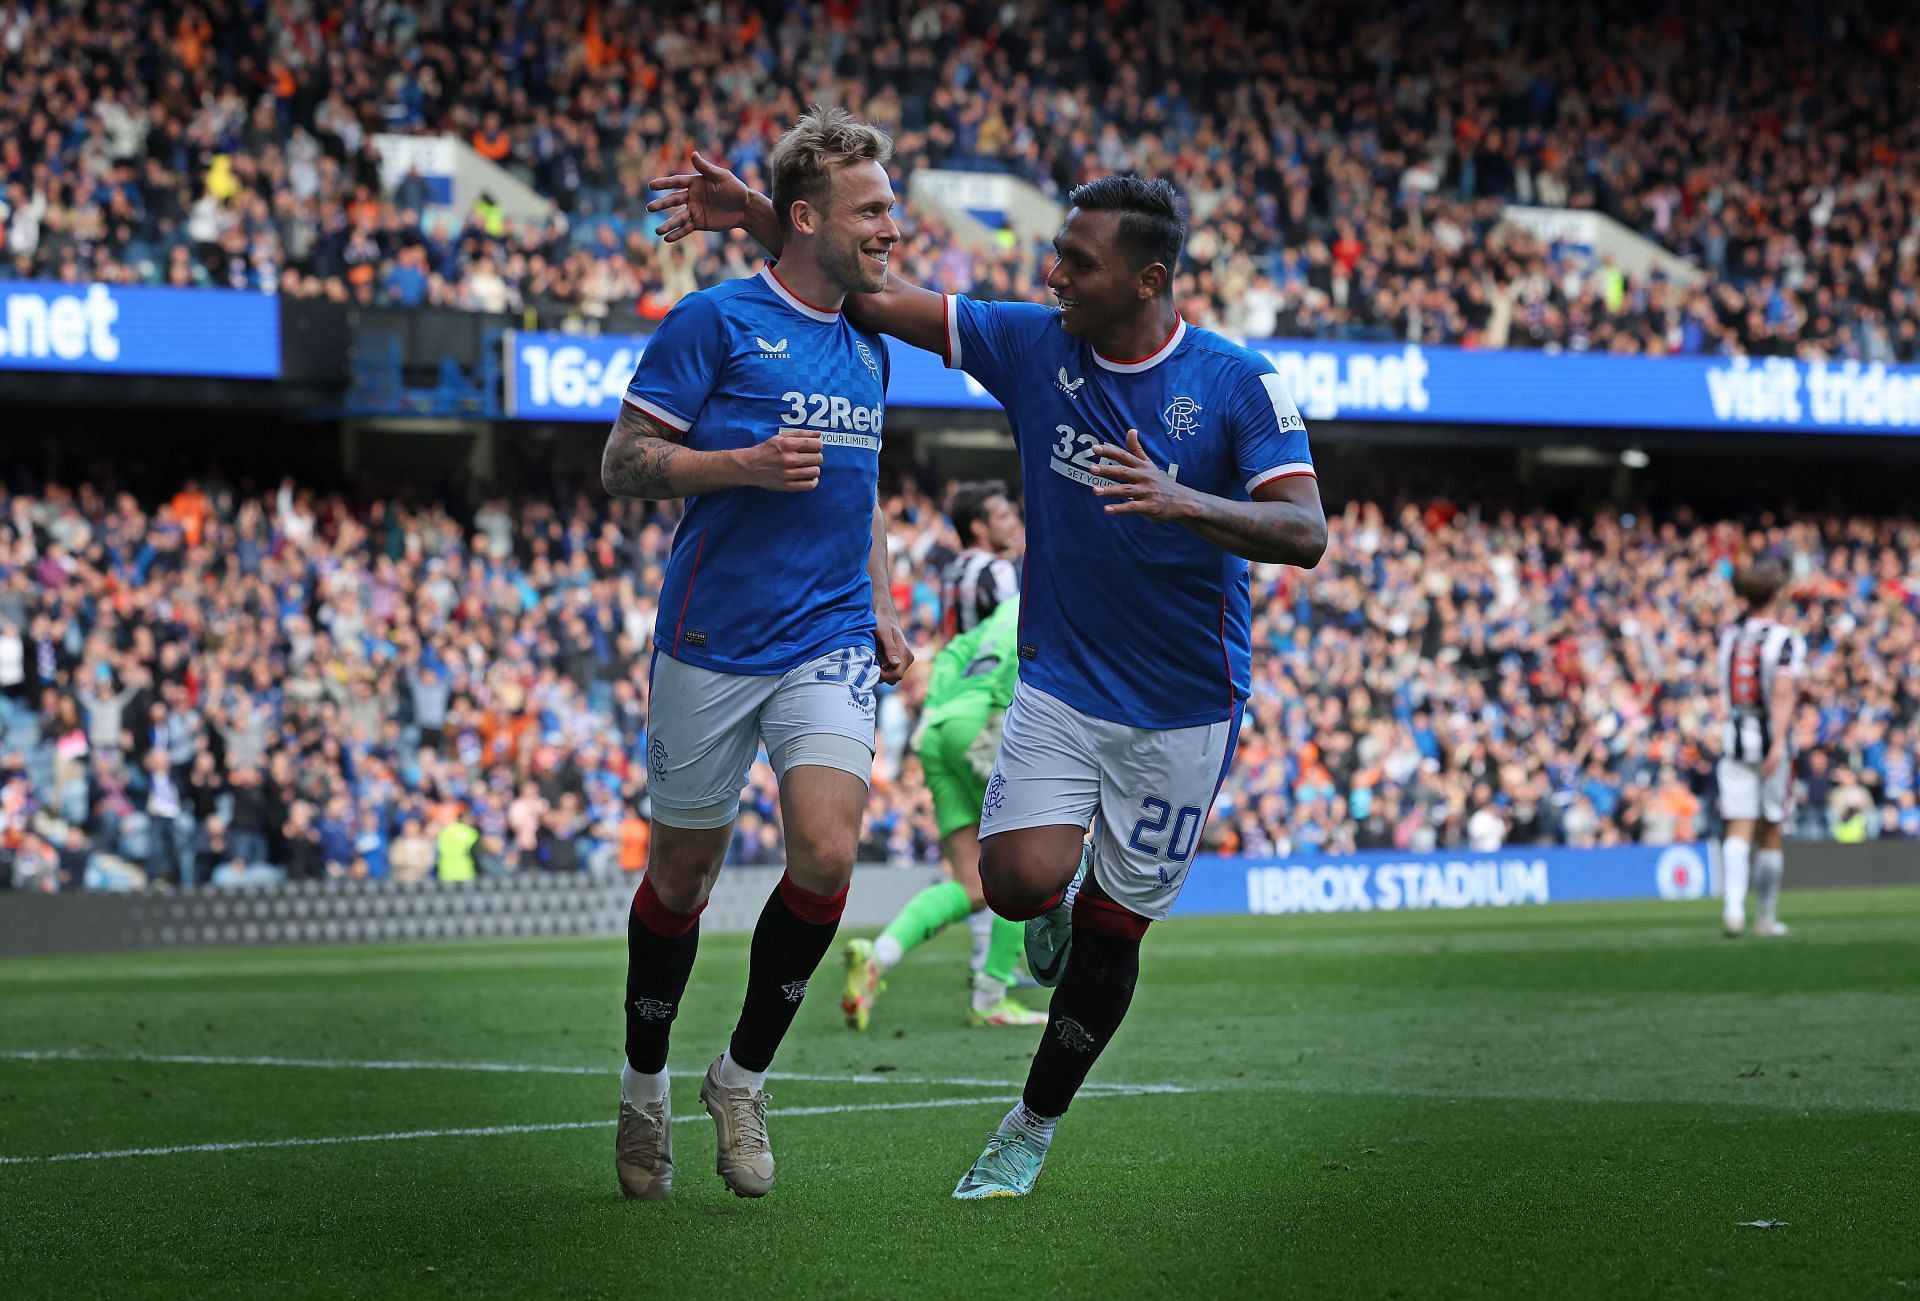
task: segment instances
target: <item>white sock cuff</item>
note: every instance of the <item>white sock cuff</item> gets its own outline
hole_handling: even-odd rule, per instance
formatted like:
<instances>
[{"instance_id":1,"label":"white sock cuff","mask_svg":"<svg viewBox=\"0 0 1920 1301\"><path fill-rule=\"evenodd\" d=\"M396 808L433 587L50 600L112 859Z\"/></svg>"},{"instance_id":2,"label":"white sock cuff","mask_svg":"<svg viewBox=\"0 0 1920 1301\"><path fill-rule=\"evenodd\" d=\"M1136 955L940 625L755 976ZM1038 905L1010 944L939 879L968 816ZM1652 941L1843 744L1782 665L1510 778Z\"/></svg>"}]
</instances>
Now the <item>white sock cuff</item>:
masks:
<instances>
[{"instance_id":1,"label":"white sock cuff","mask_svg":"<svg viewBox=\"0 0 1920 1301\"><path fill-rule=\"evenodd\" d=\"M623 1063L621 1074L621 1095L623 1100L636 1107L643 1107L667 1098L669 1090L669 1071L664 1067L656 1073L643 1073L634 1070L629 1063Z\"/></svg>"},{"instance_id":2,"label":"white sock cuff","mask_svg":"<svg viewBox=\"0 0 1920 1301\"><path fill-rule=\"evenodd\" d=\"M971 936L970 970L976 974L982 971L991 945L992 931L995 915L987 908L969 914L967 921Z\"/></svg>"},{"instance_id":3,"label":"white sock cuff","mask_svg":"<svg viewBox=\"0 0 1920 1301\"><path fill-rule=\"evenodd\" d=\"M1765 871L1780 869L1784 867L1784 849L1762 849L1755 852L1753 861L1755 866Z\"/></svg>"},{"instance_id":4,"label":"white sock cuff","mask_svg":"<svg viewBox=\"0 0 1920 1301\"><path fill-rule=\"evenodd\" d=\"M729 1051L724 1052L715 1073L719 1083L725 1088L746 1088L754 1092L763 1092L767 1076L765 1071L749 1071L736 1064Z\"/></svg>"},{"instance_id":5,"label":"white sock cuff","mask_svg":"<svg viewBox=\"0 0 1920 1301\"><path fill-rule=\"evenodd\" d=\"M874 941L874 955L877 963L883 971L888 971L898 964L904 956L904 948L899 940L889 935L883 934Z\"/></svg>"},{"instance_id":6,"label":"white sock cuff","mask_svg":"<svg viewBox=\"0 0 1920 1301\"><path fill-rule=\"evenodd\" d=\"M972 982L972 1006L977 1011L986 1012L996 1007L1007 998L1008 988L1006 983L987 976L982 973L976 973Z\"/></svg>"},{"instance_id":7,"label":"white sock cuff","mask_svg":"<svg viewBox=\"0 0 1920 1301\"><path fill-rule=\"evenodd\" d=\"M1051 1142L1059 1117L1043 1117L1032 1111L1021 1101L1009 1112L1004 1124L1017 1126L1026 1130L1041 1140L1043 1144Z\"/></svg>"}]
</instances>

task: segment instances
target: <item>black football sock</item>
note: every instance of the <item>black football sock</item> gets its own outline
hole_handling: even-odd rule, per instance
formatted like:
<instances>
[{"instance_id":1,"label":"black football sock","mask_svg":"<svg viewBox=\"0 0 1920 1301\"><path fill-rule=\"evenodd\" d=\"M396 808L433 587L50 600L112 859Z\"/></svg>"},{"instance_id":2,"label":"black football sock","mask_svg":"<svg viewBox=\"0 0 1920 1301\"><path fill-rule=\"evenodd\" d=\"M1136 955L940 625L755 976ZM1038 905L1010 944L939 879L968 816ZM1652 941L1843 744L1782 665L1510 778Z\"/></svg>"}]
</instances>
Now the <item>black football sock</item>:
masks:
<instances>
[{"instance_id":1,"label":"black football sock","mask_svg":"<svg viewBox=\"0 0 1920 1301\"><path fill-rule=\"evenodd\" d=\"M763 908L752 939L749 979L740 1017L728 1049L734 1065L749 1072L766 1072L806 993L810 977L832 945L847 898L846 888L831 896L818 895L798 885L785 874Z\"/></svg>"},{"instance_id":2,"label":"black football sock","mask_svg":"<svg viewBox=\"0 0 1920 1301\"><path fill-rule=\"evenodd\" d=\"M644 876L636 892L629 920L629 962L626 986L626 1057L633 1071L655 1075L666 1066L671 1027L690 976L698 945L698 916L704 905L690 913L677 913L665 908L654 891L650 879Z\"/></svg>"},{"instance_id":3,"label":"black football sock","mask_svg":"<svg viewBox=\"0 0 1920 1301\"><path fill-rule=\"evenodd\" d=\"M1148 922L1093 891L1082 890L1074 909L1072 958L1051 1002L1048 1024L1034 1058L1023 1093L1024 1107L1038 1118L1056 1118L1062 1115L1127 1013L1138 977L1140 942Z\"/></svg>"}]
</instances>

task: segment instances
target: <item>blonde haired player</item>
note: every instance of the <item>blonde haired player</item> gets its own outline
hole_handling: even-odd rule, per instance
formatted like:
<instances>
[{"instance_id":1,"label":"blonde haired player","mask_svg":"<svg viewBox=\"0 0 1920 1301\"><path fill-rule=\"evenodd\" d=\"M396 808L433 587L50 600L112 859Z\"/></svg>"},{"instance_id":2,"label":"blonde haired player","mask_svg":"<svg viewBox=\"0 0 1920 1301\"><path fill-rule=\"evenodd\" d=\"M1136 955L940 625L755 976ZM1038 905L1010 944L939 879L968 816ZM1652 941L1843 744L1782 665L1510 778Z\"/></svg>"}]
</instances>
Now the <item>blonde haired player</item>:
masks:
<instances>
[{"instance_id":1,"label":"blonde haired player","mask_svg":"<svg viewBox=\"0 0 1920 1301\"><path fill-rule=\"evenodd\" d=\"M1721 813L1727 822L1722 857L1725 934L1732 939L1746 932L1745 904L1751 875L1756 904L1753 934L1775 938L1788 932L1776 915L1784 868L1783 828L1790 811L1791 762L1789 729L1798 683L1805 674L1806 643L1803 635L1770 617L1787 575L1776 562L1757 562L1737 571L1733 584L1745 607L1744 618L1721 633L1717 660L1719 685L1727 712L1718 771Z\"/></svg>"},{"instance_id":2,"label":"blonde haired player","mask_svg":"<svg viewBox=\"0 0 1920 1301\"><path fill-rule=\"evenodd\" d=\"M743 1008L729 1043L702 1081L701 1098L717 1127L717 1172L736 1195L759 1198L770 1190L776 1169L766 1126L765 1076L839 927L873 763L877 684L897 682L912 662L886 582L886 523L876 504L888 359L881 336L846 319L845 302L886 288L889 252L900 237L887 167L892 141L837 108L813 110L782 138L769 160L784 254L755 275L689 294L666 316L640 360L603 456L603 486L614 496L688 499L666 567L650 682L647 762L654 831L629 923L625 1055L615 1148L617 1180L629 1198L668 1198L674 1178L667 1050L698 946L698 920L730 844L750 763L763 743L779 780L787 865L754 930Z\"/></svg>"}]
</instances>

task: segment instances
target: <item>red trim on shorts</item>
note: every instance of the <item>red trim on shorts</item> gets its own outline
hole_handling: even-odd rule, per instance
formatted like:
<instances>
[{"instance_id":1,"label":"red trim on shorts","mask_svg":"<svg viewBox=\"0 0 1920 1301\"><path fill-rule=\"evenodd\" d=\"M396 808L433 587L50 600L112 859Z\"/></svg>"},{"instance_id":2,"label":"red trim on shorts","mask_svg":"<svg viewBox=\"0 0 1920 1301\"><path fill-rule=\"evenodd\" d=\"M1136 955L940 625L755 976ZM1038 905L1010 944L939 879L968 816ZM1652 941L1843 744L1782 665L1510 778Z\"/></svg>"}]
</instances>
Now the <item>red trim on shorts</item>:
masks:
<instances>
[{"instance_id":1,"label":"red trim on shorts","mask_svg":"<svg viewBox=\"0 0 1920 1301\"><path fill-rule=\"evenodd\" d=\"M703 551L704 543L704 531L696 542L696 553L679 613L674 640L674 649L676 653L680 650L687 608Z\"/></svg>"},{"instance_id":2,"label":"red trim on shorts","mask_svg":"<svg viewBox=\"0 0 1920 1301\"><path fill-rule=\"evenodd\" d=\"M850 887L844 887L836 894L830 896L814 893L798 885L790 875L784 873L775 890L789 911L801 921L811 925L837 925L844 912Z\"/></svg>"},{"instance_id":3,"label":"red trim on shorts","mask_svg":"<svg viewBox=\"0 0 1920 1301\"><path fill-rule=\"evenodd\" d=\"M1235 706L1237 701L1232 680L1230 657L1227 642L1227 596L1223 587L1221 598L1220 644L1222 652L1223 672L1229 695L1229 706L1230 712Z\"/></svg>"},{"instance_id":4,"label":"red trim on shorts","mask_svg":"<svg viewBox=\"0 0 1920 1301\"><path fill-rule=\"evenodd\" d=\"M671 940L681 938L696 926L700 914L706 907L705 901L689 913L679 913L667 908L660 900L648 874L643 875L634 896L631 908L633 914L649 930L662 939Z\"/></svg>"}]
</instances>

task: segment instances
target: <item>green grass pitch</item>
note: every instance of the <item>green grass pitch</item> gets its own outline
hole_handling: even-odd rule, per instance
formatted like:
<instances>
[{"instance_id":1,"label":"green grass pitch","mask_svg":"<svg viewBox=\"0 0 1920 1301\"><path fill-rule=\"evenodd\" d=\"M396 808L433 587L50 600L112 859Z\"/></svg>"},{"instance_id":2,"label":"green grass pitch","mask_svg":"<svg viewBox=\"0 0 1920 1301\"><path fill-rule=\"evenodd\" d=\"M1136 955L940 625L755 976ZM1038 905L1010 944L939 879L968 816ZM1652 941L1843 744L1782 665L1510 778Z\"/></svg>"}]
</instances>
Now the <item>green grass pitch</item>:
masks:
<instances>
[{"instance_id":1,"label":"green grass pitch","mask_svg":"<svg viewBox=\"0 0 1920 1301\"><path fill-rule=\"evenodd\" d=\"M713 1131L696 1098L699 1073L725 1042L745 975L745 937L707 937L675 1038L676 1194L665 1205L623 1202L610 1169L624 947L604 941L222 951L0 961L0 1288L6 1297L348 1295L727 1297L802 1296L1909 1296L1920 1281L1920 891L1790 892L1787 940L1721 940L1714 901L1348 916L1183 920L1153 928L1131 1017L1067 1119L1033 1197L958 1204L948 1194L1013 1096L1038 1032L962 1028L964 933L946 934L897 970L865 1036L839 1024L837 950L824 967L776 1066L771 1119L780 1179L765 1201L735 1200L712 1174Z\"/></svg>"}]
</instances>

